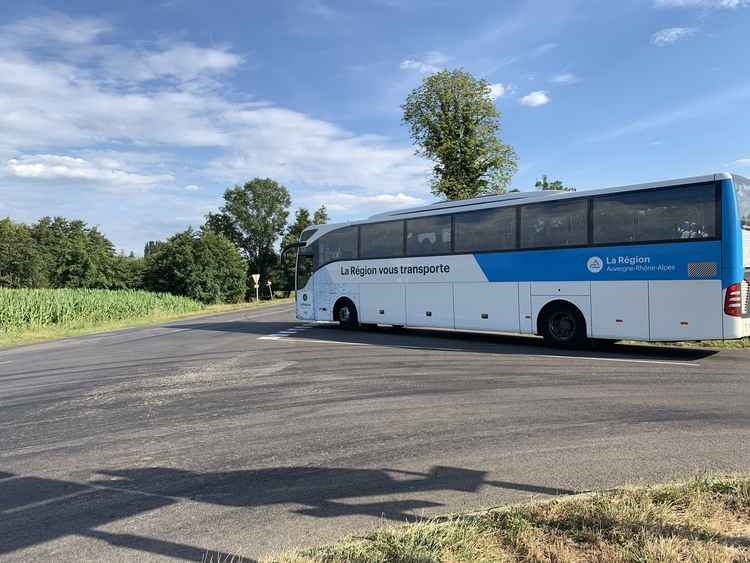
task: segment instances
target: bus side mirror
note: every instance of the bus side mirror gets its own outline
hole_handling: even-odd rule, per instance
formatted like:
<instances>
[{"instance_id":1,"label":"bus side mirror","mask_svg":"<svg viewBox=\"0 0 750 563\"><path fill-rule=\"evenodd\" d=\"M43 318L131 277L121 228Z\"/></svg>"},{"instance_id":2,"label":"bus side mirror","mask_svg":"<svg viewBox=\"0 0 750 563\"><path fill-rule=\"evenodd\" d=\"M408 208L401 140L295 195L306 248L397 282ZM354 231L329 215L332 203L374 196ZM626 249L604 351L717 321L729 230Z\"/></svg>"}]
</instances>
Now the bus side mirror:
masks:
<instances>
[{"instance_id":1,"label":"bus side mirror","mask_svg":"<svg viewBox=\"0 0 750 563\"><path fill-rule=\"evenodd\" d=\"M282 268L285 266L285 257L288 252L295 249L301 248L306 246L306 242L296 242L283 247L281 253L280 264Z\"/></svg>"}]
</instances>

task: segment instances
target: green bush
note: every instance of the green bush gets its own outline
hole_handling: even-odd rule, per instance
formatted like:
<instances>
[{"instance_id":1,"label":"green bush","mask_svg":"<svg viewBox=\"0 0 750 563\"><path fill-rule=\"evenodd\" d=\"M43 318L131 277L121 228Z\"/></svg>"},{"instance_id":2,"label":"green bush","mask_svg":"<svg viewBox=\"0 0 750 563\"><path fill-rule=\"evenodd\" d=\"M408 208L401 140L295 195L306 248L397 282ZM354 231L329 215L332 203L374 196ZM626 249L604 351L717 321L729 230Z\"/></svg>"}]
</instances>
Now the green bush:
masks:
<instances>
[{"instance_id":1,"label":"green bush","mask_svg":"<svg viewBox=\"0 0 750 563\"><path fill-rule=\"evenodd\" d=\"M187 296L207 304L218 303L235 303L243 301L246 291L247 266L235 245L222 235L209 230L197 231L189 230L176 234L159 246L145 258L143 275L144 287L149 290Z\"/></svg>"}]
</instances>

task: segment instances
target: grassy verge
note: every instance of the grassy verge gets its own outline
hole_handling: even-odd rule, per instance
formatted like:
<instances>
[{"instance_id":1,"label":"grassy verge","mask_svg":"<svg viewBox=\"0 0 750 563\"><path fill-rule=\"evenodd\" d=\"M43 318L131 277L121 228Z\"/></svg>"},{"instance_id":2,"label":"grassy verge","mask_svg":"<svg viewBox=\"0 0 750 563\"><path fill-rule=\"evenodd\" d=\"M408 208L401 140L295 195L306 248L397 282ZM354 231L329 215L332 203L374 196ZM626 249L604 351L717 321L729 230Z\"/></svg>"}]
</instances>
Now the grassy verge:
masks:
<instances>
[{"instance_id":1,"label":"grassy verge","mask_svg":"<svg viewBox=\"0 0 750 563\"><path fill-rule=\"evenodd\" d=\"M657 341L651 342L623 340L623 343L642 345L648 345L672 347L700 347L713 348L736 349L741 349L750 348L750 338L745 338L734 340L711 340L689 341L671 341L659 342Z\"/></svg>"},{"instance_id":2,"label":"grassy verge","mask_svg":"<svg viewBox=\"0 0 750 563\"><path fill-rule=\"evenodd\" d=\"M713 340L691 341L679 342L663 343L664 345L683 346L711 347L718 348L740 349L745 348L750 348L750 338L742 338L744 339L730 340Z\"/></svg>"},{"instance_id":3,"label":"grassy verge","mask_svg":"<svg viewBox=\"0 0 750 563\"><path fill-rule=\"evenodd\" d=\"M396 527L380 528L363 537L349 539L337 544L282 556L274 561L292 563L348 562L352 563L419 562L565 562L582 561L613 562L721 562L750 561L750 476L732 477L704 477L686 483L623 489L601 493L581 495L491 510L481 513L430 520Z\"/></svg>"},{"instance_id":4,"label":"grassy verge","mask_svg":"<svg viewBox=\"0 0 750 563\"><path fill-rule=\"evenodd\" d=\"M3 324L0 317L0 348L32 343L61 338L156 324L188 318L263 307L286 303L293 303L293 299L278 299L271 301L262 301L258 303L224 304L207 306L188 299L178 307L156 306L126 313L118 318L102 318L100 314L84 315L80 318L70 318L58 323L41 323L11 326L7 322Z\"/></svg>"}]
</instances>

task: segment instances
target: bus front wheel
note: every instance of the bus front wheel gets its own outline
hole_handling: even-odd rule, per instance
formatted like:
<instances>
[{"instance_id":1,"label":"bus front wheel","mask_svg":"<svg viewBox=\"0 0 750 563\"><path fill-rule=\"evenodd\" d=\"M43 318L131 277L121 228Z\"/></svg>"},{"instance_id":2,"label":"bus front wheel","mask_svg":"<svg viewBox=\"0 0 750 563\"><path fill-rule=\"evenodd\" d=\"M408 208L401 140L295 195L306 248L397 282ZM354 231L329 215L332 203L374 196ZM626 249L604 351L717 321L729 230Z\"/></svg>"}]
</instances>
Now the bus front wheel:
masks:
<instances>
[{"instance_id":1,"label":"bus front wheel","mask_svg":"<svg viewBox=\"0 0 750 563\"><path fill-rule=\"evenodd\" d=\"M356 307L350 300L345 299L338 303L335 312L335 317L338 321L341 328L347 330L356 330L359 326Z\"/></svg>"},{"instance_id":2,"label":"bus front wheel","mask_svg":"<svg viewBox=\"0 0 750 563\"><path fill-rule=\"evenodd\" d=\"M557 347L566 348L572 348L584 346L587 342L585 320L579 310L574 306L562 303L558 303L550 305L543 315L540 324L540 332L547 344Z\"/></svg>"}]
</instances>

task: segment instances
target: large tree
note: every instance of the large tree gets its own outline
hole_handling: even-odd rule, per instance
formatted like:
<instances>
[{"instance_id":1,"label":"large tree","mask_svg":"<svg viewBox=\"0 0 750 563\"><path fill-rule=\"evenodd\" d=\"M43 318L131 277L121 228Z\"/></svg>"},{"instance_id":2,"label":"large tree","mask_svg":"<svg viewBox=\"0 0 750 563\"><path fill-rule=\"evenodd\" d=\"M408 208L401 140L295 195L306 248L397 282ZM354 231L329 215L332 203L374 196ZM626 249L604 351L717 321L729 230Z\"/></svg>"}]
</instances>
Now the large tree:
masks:
<instances>
[{"instance_id":1,"label":"large tree","mask_svg":"<svg viewBox=\"0 0 750 563\"><path fill-rule=\"evenodd\" d=\"M322 204L315 212L313 216L313 224L323 224L328 223L329 219L326 206Z\"/></svg>"},{"instance_id":2,"label":"large tree","mask_svg":"<svg viewBox=\"0 0 750 563\"><path fill-rule=\"evenodd\" d=\"M210 213L207 217L206 228L222 234L238 246L249 263L249 273L260 273L262 285L268 280L270 272L277 262L278 257L274 248L275 244L284 231L291 201L288 190L282 185L270 179L256 178L242 185L227 189L224 194L224 204L218 213Z\"/></svg>"},{"instance_id":3,"label":"large tree","mask_svg":"<svg viewBox=\"0 0 750 563\"><path fill-rule=\"evenodd\" d=\"M435 195L442 195L452 200L504 192L517 168L516 155L512 147L503 143L498 137L500 129L500 115L494 104L489 83L476 78L462 69L441 71L425 78L420 86L410 93L402 107L404 123L409 126L412 139L417 146L417 154L434 161L432 190Z\"/></svg>"},{"instance_id":4,"label":"large tree","mask_svg":"<svg viewBox=\"0 0 750 563\"><path fill-rule=\"evenodd\" d=\"M143 278L146 289L188 296L205 303L240 302L246 295L246 264L235 245L220 234L208 229L197 232L189 229L174 235L160 245L144 259L144 267Z\"/></svg>"},{"instance_id":5,"label":"large tree","mask_svg":"<svg viewBox=\"0 0 750 563\"><path fill-rule=\"evenodd\" d=\"M95 227L90 227L80 220L69 220L62 217L44 217L30 227L35 246L46 273L49 286L57 288L67 287L82 288L105 288L118 287L122 285L115 270L115 253L113 244Z\"/></svg>"},{"instance_id":6,"label":"large tree","mask_svg":"<svg viewBox=\"0 0 750 563\"><path fill-rule=\"evenodd\" d=\"M0 287L20 288L25 287L45 287L48 282L47 275L42 258L39 253L29 227L24 224L11 222L10 218L0 219Z\"/></svg>"},{"instance_id":7,"label":"large tree","mask_svg":"<svg viewBox=\"0 0 750 563\"><path fill-rule=\"evenodd\" d=\"M535 187L543 191L576 191L574 187L565 186L561 180L550 181L546 174L539 179L535 182Z\"/></svg>"}]
</instances>

